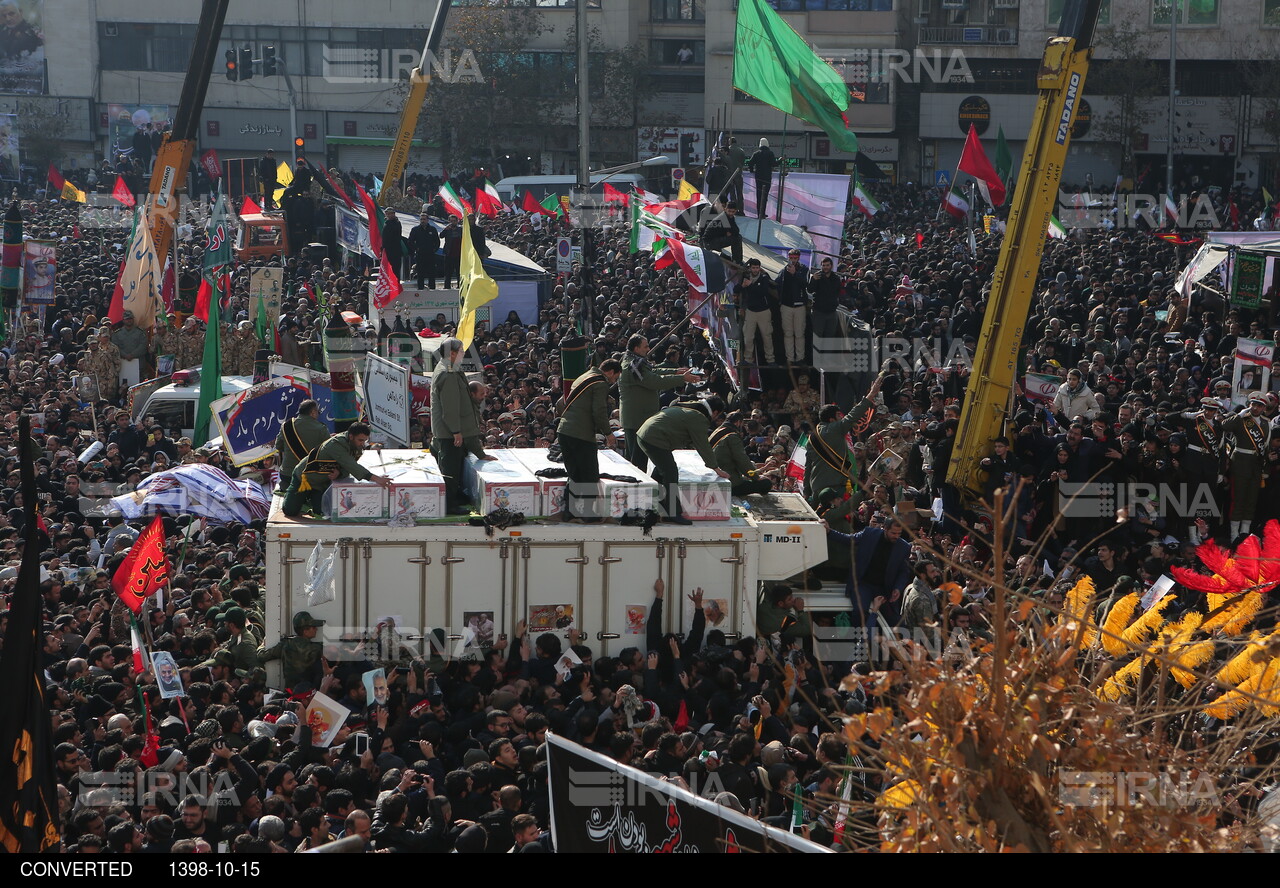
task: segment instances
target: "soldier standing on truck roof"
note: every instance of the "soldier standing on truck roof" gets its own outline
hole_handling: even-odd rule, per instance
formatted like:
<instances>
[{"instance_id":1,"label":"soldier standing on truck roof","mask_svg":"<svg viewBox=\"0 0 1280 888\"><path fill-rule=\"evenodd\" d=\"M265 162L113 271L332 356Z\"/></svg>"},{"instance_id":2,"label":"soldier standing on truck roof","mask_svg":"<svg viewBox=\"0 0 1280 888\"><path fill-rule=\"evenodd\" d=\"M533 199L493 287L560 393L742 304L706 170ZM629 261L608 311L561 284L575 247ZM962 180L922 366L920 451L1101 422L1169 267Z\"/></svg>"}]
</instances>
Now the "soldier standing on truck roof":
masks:
<instances>
[{"instance_id":1,"label":"soldier standing on truck roof","mask_svg":"<svg viewBox=\"0 0 1280 888\"><path fill-rule=\"evenodd\" d=\"M259 663L265 663L279 658L282 662L284 684L290 688L302 681L310 681L314 687L319 687L321 677L320 660L324 645L315 640L320 626L324 626L326 621L313 618L307 611L297 612L293 618L294 636L283 637L274 645L260 647L257 652Z\"/></svg>"},{"instance_id":2,"label":"soldier standing on truck roof","mask_svg":"<svg viewBox=\"0 0 1280 888\"><path fill-rule=\"evenodd\" d=\"M627 342L627 353L622 362L622 374L618 381L620 404L620 417L625 436L625 458L642 471L648 467L648 460L638 444L637 432L642 424L661 409L659 393L699 381L700 377L689 368L678 374L660 374L652 369L647 356L652 348L649 340L643 335L635 334Z\"/></svg>"},{"instance_id":3,"label":"soldier standing on truck roof","mask_svg":"<svg viewBox=\"0 0 1280 888\"><path fill-rule=\"evenodd\" d=\"M599 497L599 469L597 435L604 435L612 446L607 397L609 388L617 382L622 371L621 362L608 358L599 368L588 371L575 380L566 398L557 430L567 476L563 510L561 520L579 519L585 523L597 523L603 520L596 508Z\"/></svg>"},{"instance_id":4,"label":"soldier standing on truck roof","mask_svg":"<svg viewBox=\"0 0 1280 888\"><path fill-rule=\"evenodd\" d=\"M882 372L873 383L866 397L845 414L834 404L822 407L816 431L810 436L805 465L804 491L807 500L813 505L817 503L819 493L826 488L833 488L839 491L852 492L852 486L856 483L859 468L850 455L845 436L851 433L858 434L865 430L875 409L875 400L886 374Z\"/></svg>"}]
</instances>

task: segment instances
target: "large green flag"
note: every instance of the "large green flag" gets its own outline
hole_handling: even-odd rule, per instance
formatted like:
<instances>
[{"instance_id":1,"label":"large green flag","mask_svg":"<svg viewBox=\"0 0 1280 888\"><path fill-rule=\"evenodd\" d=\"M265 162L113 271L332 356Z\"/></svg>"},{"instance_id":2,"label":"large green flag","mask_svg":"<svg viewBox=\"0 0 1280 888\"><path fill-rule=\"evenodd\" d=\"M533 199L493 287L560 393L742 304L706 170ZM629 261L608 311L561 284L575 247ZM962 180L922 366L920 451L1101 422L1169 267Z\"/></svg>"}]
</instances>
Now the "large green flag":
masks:
<instances>
[{"instance_id":1,"label":"large green flag","mask_svg":"<svg viewBox=\"0 0 1280 888\"><path fill-rule=\"evenodd\" d=\"M1008 189L1010 185L1013 171L1013 162L1011 153L1003 131L1002 125L998 131L998 135L994 165L998 176Z\"/></svg>"},{"instance_id":2,"label":"large green flag","mask_svg":"<svg viewBox=\"0 0 1280 888\"><path fill-rule=\"evenodd\" d=\"M196 413L194 432L194 440L200 441L202 445L218 435L216 427L212 422L211 404L223 396L221 380L220 311L220 300L223 294L215 291L210 300L208 312L208 322L205 337L200 383L200 396Z\"/></svg>"},{"instance_id":3,"label":"large green flag","mask_svg":"<svg viewBox=\"0 0 1280 888\"><path fill-rule=\"evenodd\" d=\"M823 129L832 139L837 149L851 153L858 151L857 137L848 129L844 114L849 104L849 89L839 74L816 54L802 38L763 0L741 0L738 7L735 42L734 87L784 112Z\"/></svg>"}]
</instances>

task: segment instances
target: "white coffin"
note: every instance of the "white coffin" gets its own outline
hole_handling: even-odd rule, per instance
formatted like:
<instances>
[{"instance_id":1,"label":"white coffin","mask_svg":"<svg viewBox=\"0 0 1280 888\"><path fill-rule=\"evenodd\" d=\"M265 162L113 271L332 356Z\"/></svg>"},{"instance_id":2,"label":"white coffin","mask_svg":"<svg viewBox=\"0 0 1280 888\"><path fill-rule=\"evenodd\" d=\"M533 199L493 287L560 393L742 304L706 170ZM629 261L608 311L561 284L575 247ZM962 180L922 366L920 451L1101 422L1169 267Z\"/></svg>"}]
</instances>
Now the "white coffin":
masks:
<instances>
[{"instance_id":1,"label":"white coffin","mask_svg":"<svg viewBox=\"0 0 1280 888\"><path fill-rule=\"evenodd\" d=\"M719 478L715 471L707 467L699 454L693 450L676 450L673 455L679 471L678 494L682 516L691 520L727 520L731 515L731 485L728 480Z\"/></svg>"},{"instance_id":2,"label":"white coffin","mask_svg":"<svg viewBox=\"0 0 1280 888\"><path fill-rule=\"evenodd\" d=\"M466 457L464 465L464 489L481 514L487 514L500 507L530 516L537 515L541 507L539 486L541 482L521 461L512 450L490 449L485 452L497 459L482 461L470 454Z\"/></svg>"}]
</instances>

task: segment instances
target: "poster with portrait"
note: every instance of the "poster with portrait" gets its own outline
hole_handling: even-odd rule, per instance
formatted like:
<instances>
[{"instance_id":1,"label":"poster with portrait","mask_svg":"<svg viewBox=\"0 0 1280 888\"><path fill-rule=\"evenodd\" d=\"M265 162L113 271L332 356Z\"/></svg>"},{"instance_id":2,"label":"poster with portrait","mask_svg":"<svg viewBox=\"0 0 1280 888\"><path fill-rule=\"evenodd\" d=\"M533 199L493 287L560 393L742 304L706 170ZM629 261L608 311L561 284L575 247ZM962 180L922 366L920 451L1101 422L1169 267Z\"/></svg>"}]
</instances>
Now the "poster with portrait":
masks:
<instances>
[{"instance_id":1,"label":"poster with portrait","mask_svg":"<svg viewBox=\"0 0 1280 888\"><path fill-rule=\"evenodd\" d=\"M362 680L364 685L366 697L366 705L370 707L379 706L386 707L389 702L389 687L385 669L379 668L362 673Z\"/></svg>"},{"instance_id":2,"label":"poster with portrait","mask_svg":"<svg viewBox=\"0 0 1280 888\"><path fill-rule=\"evenodd\" d=\"M322 693L317 692L313 696L306 710L306 722L314 731L314 746L325 749L330 746L344 724L350 711ZM300 741L302 725L294 738L295 742Z\"/></svg>"},{"instance_id":3,"label":"poster with portrait","mask_svg":"<svg viewBox=\"0 0 1280 888\"><path fill-rule=\"evenodd\" d=\"M17 114L0 114L0 180L19 181L19 136L17 124Z\"/></svg>"},{"instance_id":4,"label":"poster with portrait","mask_svg":"<svg viewBox=\"0 0 1280 888\"><path fill-rule=\"evenodd\" d=\"M474 634L474 643L480 647L486 649L493 646L495 627L492 611L464 611L463 615L465 628L471 630Z\"/></svg>"},{"instance_id":5,"label":"poster with portrait","mask_svg":"<svg viewBox=\"0 0 1280 888\"><path fill-rule=\"evenodd\" d=\"M42 95L47 92L42 0L0 0L0 92L28 95Z\"/></svg>"},{"instance_id":6,"label":"poster with portrait","mask_svg":"<svg viewBox=\"0 0 1280 888\"><path fill-rule=\"evenodd\" d=\"M169 651L156 651L151 654L153 672L157 681L162 699L170 699L186 696L178 665Z\"/></svg>"},{"instance_id":7,"label":"poster with portrait","mask_svg":"<svg viewBox=\"0 0 1280 888\"><path fill-rule=\"evenodd\" d=\"M570 648L565 648L558 659L555 667L557 672L563 681L568 681L571 677L572 670L576 666L582 665L582 659Z\"/></svg>"},{"instance_id":8,"label":"poster with portrait","mask_svg":"<svg viewBox=\"0 0 1280 888\"><path fill-rule=\"evenodd\" d=\"M54 284L56 272L56 245L54 241L31 239L24 243L24 269L23 282L24 304L38 306L52 305L55 300Z\"/></svg>"},{"instance_id":9,"label":"poster with portrait","mask_svg":"<svg viewBox=\"0 0 1280 888\"><path fill-rule=\"evenodd\" d=\"M260 307L265 307L267 314L266 328L273 329L278 326L284 290L284 269L276 266L250 269L249 319L257 329L257 317Z\"/></svg>"},{"instance_id":10,"label":"poster with portrait","mask_svg":"<svg viewBox=\"0 0 1280 888\"><path fill-rule=\"evenodd\" d=\"M572 604L553 605L534 605L529 608L528 628L530 632L542 632L565 631L575 626L574 608Z\"/></svg>"},{"instance_id":11,"label":"poster with portrait","mask_svg":"<svg viewBox=\"0 0 1280 888\"><path fill-rule=\"evenodd\" d=\"M151 133L158 130L162 132L170 126L170 110L168 105L135 105L107 104L108 132L113 154L131 155L135 147L135 136L141 134L149 139Z\"/></svg>"},{"instance_id":12,"label":"poster with portrait","mask_svg":"<svg viewBox=\"0 0 1280 888\"><path fill-rule=\"evenodd\" d=\"M641 604L627 605L625 611L625 624L624 635L639 636L646 634L646 629L648 606Z\"/></svg>"}]
</instances>

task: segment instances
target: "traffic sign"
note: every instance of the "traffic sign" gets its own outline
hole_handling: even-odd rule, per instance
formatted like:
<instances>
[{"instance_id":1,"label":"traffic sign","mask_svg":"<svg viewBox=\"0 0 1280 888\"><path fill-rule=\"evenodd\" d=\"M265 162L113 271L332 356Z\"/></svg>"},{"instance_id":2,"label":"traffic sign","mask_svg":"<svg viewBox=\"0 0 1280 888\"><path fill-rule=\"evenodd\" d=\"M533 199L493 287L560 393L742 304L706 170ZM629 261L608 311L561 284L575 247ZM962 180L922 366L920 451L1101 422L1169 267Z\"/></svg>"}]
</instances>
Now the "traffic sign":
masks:
<instances>
[{"instance_id":1,"label":"traffic sign","mask_svg":"<svg viewBox=\"0 0 1280 888\"><path fill-rule=\"evenodd\" d=\"M671 174L673 181L679 181L685 179L685 170L681 167L676 167L672 169Z\"/></svg>"},{"instance_id":2,"label":"traffic sign","mask_svg":"<svg viewBox=\"0 0 1280 888\"><path fill-rule=\"evenodd\" d=\"M571 239L566 236L558 237L557 248L557 273L569 273L572 269L572 248Z\"/></svg>"},{"instance_id":3,"label":"traffic sign","mask_svg":"<svg viewBox=\"0 0 1280 888\"><path fill-rule=\"evenodd\" d=\"M938 187L949 188L951 183L950 176L944 169L939 171L935 171L935 185Z\"/></svg>"}]
</instances>

